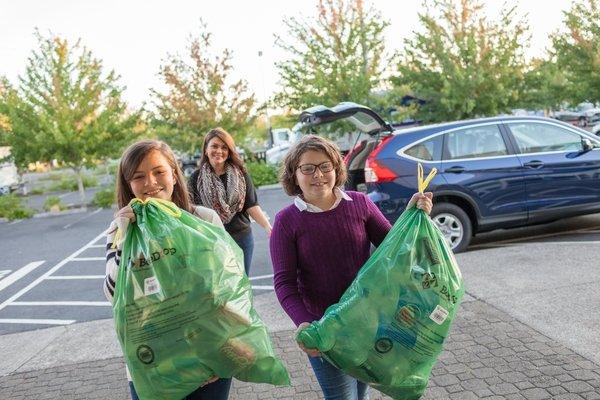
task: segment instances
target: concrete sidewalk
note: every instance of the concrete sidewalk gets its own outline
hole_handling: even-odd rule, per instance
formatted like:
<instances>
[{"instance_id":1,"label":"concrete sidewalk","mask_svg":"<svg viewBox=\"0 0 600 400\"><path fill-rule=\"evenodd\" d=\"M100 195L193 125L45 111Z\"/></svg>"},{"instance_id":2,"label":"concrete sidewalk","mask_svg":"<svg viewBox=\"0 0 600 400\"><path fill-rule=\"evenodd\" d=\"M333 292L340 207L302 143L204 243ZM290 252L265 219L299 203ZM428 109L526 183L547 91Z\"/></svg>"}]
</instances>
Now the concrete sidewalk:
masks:
<instances>
[{"instance_id":1,"label":"concrete sidewalk","mask_svg":"<svg viewBox=\"0 0 600 400\"><path fill-rule=\"evenodd\" d=\"M423 399L600 399L600 367L583 355L577 354L484 302L465 296L444 350L438 361ZM22 333L0 336L0 399L61 399L129 399L123 359L114 331L112 320L103 320ZM255 399L321 399L320 391L306 358L293 341L294 326L280 308L273 292L255 297L255 306L270 329L277 352L287 366L292 379L292 387L278 387L234 381L230 399L248 400ZM371 389L371 399L390 399Z\"/></svg>"}]
</instances>

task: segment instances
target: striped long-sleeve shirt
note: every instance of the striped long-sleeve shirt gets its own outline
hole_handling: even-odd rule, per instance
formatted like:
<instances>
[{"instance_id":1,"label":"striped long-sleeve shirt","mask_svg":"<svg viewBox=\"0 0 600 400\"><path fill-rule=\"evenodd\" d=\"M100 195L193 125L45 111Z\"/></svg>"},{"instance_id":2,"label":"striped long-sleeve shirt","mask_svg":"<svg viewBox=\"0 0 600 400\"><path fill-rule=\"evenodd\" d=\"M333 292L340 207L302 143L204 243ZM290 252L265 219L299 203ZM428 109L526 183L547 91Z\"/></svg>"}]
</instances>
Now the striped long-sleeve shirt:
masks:
<instances>
[{"instance_id":1,"label":"striped long-sleeve shirt","mask_svg":"<svg viewBox=\"0 0 600 400\"><path fill-rule=\"evenodd\" d=\"M122 240L118 241L115 247L113 246L117 230L120 229L125 233L129 222L128 218L117 218L111 223L107 232L106 245L106 275L103 286L104 293L108 300L112 303L114 294L119 265L121 257L122 244ZM194 215L201 219L223 228L223 224L217 213L213 210L202 206L195 206Z\"/></svg>"}]
</instances>

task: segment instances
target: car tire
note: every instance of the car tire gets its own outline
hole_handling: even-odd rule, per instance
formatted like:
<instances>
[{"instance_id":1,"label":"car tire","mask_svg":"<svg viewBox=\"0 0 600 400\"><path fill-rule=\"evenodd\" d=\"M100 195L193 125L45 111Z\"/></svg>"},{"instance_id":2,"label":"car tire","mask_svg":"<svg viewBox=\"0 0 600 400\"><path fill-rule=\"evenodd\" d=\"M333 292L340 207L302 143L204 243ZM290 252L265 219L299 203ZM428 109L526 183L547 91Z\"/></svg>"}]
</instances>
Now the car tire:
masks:
<instances>
[{"instance_id":1,"label":"car tire","mask_svg":"<svg viewBox=\"0 0 600 400\"><path fill-rule=\"evenodd\" d=\"M431 214L431 218L441 231L444 236L447 240L454 253L458 253L464 251L468 245L472 237L472 224L468 216L463 209L456 205L451 203L434 204Z\"/></svg>"}]
</instances>

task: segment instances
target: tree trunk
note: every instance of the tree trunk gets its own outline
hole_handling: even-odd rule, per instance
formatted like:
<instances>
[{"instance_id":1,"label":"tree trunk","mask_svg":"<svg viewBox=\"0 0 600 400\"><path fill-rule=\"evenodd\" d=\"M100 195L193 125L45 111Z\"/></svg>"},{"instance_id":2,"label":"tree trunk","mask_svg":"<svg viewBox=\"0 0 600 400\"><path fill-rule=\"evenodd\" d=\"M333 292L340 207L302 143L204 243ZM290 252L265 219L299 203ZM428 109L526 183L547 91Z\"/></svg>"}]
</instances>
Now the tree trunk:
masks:
<instances>
[{"instance_id":1,"label":"tree trunk","mask_svg":"<svg viewBox=\"0 0 600 400\"><path fill-rule=\"evenodd\" d=\"M86 198L83 181L83 175L82 177L83 172L81 167L74 167L73 169L75 172L78 186L78 190L80 195L80 199L82 207L85 207L86 203Z\"/></svg>"}]
</instances>

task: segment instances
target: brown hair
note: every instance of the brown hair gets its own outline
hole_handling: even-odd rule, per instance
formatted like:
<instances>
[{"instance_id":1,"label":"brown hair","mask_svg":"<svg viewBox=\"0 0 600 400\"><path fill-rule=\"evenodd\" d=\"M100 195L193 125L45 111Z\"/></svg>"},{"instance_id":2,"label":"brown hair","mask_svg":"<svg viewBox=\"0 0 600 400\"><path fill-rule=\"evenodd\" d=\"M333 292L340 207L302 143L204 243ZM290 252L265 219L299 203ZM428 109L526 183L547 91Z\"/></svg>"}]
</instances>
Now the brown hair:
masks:
<instances>
[{"instance_id":1,"label":"brown hair","mask_svg":"<svg viewBox=\"0 0 600 400\"><path fill-rule=\"evenodd\" d=\"M121 158L118 169L117 176L116 192L118 205L119 209L125 206L135 197L129 184L136 170L146 155L153 151L159 151L166 158L169 165L173 170L176 182L172 196L172 202L182 209L193 212L185 179L172 150L166 143L158 140L142 140L131 145L126 149Z\"/></svg>"},{"instance_id":2,"label":"brown hair","mask_svg":"<svg viewBox=\"0 0 600 400\"><path fill-rule=\"evenodd\" d=\"M339 150L336 144L324 138L314 135L307 135L294 145L286 155L281 169L279 179L286 193L291 196L303 194L296 180L296 170L303 154L308 151L314 151L323 153L330 159L334 166L336 177L335 187L340 187L346 182L347 176L346 168Z\"/></svg>"},{"instance_id":3,"label":"brown hair","mask_svg":"<svg viewBox=\"0 0 600 400\"><path fill-rule=\"evenodd\" d=\"M236 166L240 168L242 172L246 172L243 160L237 151L233 137L226 131L220 127L216 127L218 128L211 129L206 135L204 139L202 151L202 156L200 162L200 170L204 164L208 162L208 158L206 155L206 151L209 143L212 139L216 137L223 141L228 148L228 156L227 161L229 161Z\"/></svg>"}]
</instances>

